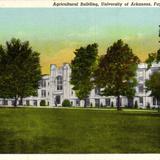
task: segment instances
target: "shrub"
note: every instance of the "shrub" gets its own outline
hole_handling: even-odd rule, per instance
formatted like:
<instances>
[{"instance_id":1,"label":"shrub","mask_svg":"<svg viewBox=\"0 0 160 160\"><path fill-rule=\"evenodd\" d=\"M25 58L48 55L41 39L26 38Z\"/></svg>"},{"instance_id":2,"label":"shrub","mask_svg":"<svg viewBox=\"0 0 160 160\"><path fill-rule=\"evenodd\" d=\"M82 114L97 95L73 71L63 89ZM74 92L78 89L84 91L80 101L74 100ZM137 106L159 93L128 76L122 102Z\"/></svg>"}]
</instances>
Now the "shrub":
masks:
<instances>
[{"instance_id":1,"label":"shrub","mask_svg":"<svg viewBox=\"0 0 160 160\"><path fill-rule=\"evenodd\" d=\"M138 108L138 103L139 102L135 101L134 108Z\"/></svg>"},{"instance_id":2,"label":"shrub","mask_svg":"<svg viewBox=\"0 0 160 160\"><path fill-rule=\"evenodd\" d=\"M46 104L45 100L41 100L40 102L40 106L46 106Z\"/></svg>"},{"instance_id":3,"label":"shrub","mask_svg":"<svg viewBox=\"0 0 160 160\"><path fill-rule=\"evenodd\" d=\"M91 109L93 106L92 102L90 105Z\"/></svg>"},{"instance_id":4,"label":"shrub","mask_svg":"<svg viewBox=\"0 0 160 160\"><path fill-rule=\"evenodd\" d=\"M103 103L102 102L100 106L103 107Z\"/></svg>"},{"instance_id":5,"label":"shrub","mask_svg":"<svg viewBox=\"0 0 160 160\"><path fill-rule=\"evenodd\" d=\"M68 107L72 106L69 100L67 99L65 99L62 104L63 107Z\"/></svg>"}]
</instances>

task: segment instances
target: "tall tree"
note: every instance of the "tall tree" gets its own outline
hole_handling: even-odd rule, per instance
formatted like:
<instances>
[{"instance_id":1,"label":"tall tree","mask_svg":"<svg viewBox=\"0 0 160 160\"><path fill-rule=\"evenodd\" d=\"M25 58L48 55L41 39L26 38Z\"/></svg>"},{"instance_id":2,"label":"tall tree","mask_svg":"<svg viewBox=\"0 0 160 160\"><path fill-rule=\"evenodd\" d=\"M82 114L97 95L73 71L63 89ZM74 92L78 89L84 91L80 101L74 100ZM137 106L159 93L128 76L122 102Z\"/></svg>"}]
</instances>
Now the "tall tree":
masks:
<instances>
[{"instance_id":1,"label":"tall tree","mask_svg":"<svg viewBox=\"0 0 160 160\"><path fill-rule=\"evenodd\" d=\"M17 103L17 101L20 97L21 101L21 105L22 103L22 98L34 95L33 96L37 94L38 84L38 82L41 78L41 71L39 53L33 51L31 47L30 46L28 41L22 42L18 39L13 38L9 41L6 42L6 46L2 47L1 45L0 50L0 56L1 54L0 61L0 65L3 66L3 72L0 76L0 87L5 88L7 88L3 90L2 89L0 93L2 97L10 98L14 98L15 100L14 106L15 105L16 107Z\"/></svg>"},{"instance_id":2,"label":"tall tree","mask_svg":"<svg viewBox=\"0 0 160 160\"><path fill-rule=\"evenodd\" d=\"M150 68L153 62L157 63L160 62L160 49L158 50L156 50L158 51L154 53L150 53L149 52L148 57L145 62L148 64L148 68Z\"/></svg>"},{"instance_id":3,"label":"tall tree","mask_svg":"<svg viewBox=\"0 0 160 160\"><path fill-rule=\"evenodd\" d=\"M160 101L160 72L156 71L158 72L156 72L151 75L149 80L146 80L145 84L146 86L147 91L151 91L151 94L150 95L155 97L157 102Z\"/></svg>"},{"instance_id":4,"label":"tall tree","mask_svg":"<svg viewBox=\"0 0 160 160\"><path fill-rule=\"evenodd\" d=\"M145 84L146 86L146 92L151 91L151 94L150 95L154 97L155 97L157 102L160 101L160 69L159 69L150 76L150 79L146 80ZM160 49L155 53L149 54L147 59L146 62L148 65L148 69L153 65L151 64L155 62L156 63L160 62ZM158 110L159 112L159 107Z\"/></svg>"},{"instance_id":5,"label":"tall tree","mask_svg":"<svg viewBox=\"0 0 160 160\"><path fill-rule=\"evenodd\" d=\"M134 96L135 92L136 78L135 80L137 66L139 62L139 58L133 54L132 50L129 48L128 44L124 44L123 40L118 40L118 41L108 48L106 54L101 56L99 62L99 63L94 75L95 83L98 87L103 88L101 92L102 95L109 96L116 96L117 98L117 110L121 109L120 106L120 97L121 95L125 96L130 97Z\"/></svg>"},{"instance_id":6,"label":"tall tree","mask_svg":"<svg viewBox=\"0 0 160 160\"><path fill-rule=\"evenodd\" d=\"M72 69L71 76L71 81L70 81L73 86L73 90L74 89L77 96L80 100L84 100L84 107L86 107L86 100L88 97L92 88L93 88L93 79L92 79L94 68L95 70L97 56L98 52L98 46L95 42L94 44L90 44L86 47L80 47L80 48L75 50L74 55L75 53L75 57L71 62L71 71Z\"/></svg>"}]
</instances>

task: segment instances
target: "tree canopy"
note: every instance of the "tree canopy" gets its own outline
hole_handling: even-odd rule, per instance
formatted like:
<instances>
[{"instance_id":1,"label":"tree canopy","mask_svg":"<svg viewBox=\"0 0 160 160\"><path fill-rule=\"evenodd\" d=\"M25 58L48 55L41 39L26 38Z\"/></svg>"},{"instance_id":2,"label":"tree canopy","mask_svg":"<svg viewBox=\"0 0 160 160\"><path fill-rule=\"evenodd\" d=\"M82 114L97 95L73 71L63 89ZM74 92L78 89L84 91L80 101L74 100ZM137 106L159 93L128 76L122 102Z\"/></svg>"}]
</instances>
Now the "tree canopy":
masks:
<instances>
[{"instance_id":1,"label":"tree canopy","mask_svg":"<svg viewBox=\"0 0 160 160\"><path fill-rule=\"evenodd\" d=\"M145 83L146 87L146 91L151 91L151 94L150 95L156 98L157 102L159 100L160 102L160 67L156 72L152 73L152 74L148 80L147 79ZM149 54L147 59L146 62L148 64L148 68L150 68L152 64L153 63L155 62L156 63L160 62L160 49L155 53Z\"/></svg>"},{"instance_id":2,"label":"tree canopy","mask_svg":"<svg viewBox=\"0 0 160 160\"><path fill-rule=\"evenodd\" d=\"M75 57L71 62L71 71L72 69L71 76L71 81L70 81L73 86L73 90L75 90L75 92L78 98L82 100L86 100L86 98L87 98L90 93L90 92L93 87L93 82L92 78L94 69L95 69L97 56L98 52L98 46L95 42L94 44L90 44L86 47L80 47L80 48L75 50L74 55L75 53ZM85 102L85 107L86 105L86 101Z\"/></svg>"},{"instance_id":3,"label":"tree canopy","mask_svg":"<svg viewBox=\"0 0 160 160\"><path fill-rule=\"evenodd\" d=\"M160 98L160 72L156 72L151 75L149 80L146 80L146 83L147 91L151 91L151 96L153 96L157 98Z\"/></svg>"},{"instance_id":4,"label":"tree canopy","mask_svg":"<svg viewBox=\"0 0 160 160\"><path fill-rule=\"evenodd\" d=\"M11 41L7 41L5 46L0 46L0 87L1 91L0 92L0 96L6 98L14 98L15 100L15 107L17 104L17 99L20 97L22 101L22 98L30 96L33 96L37 94L38 84L38 83L41 78L41 70L39 54L40 53L34 52L30 46L28 41L22 42L18 39L13 38Z\"/></svg>"},{"instance_id":5,"label":"tree canopy","mask_svg":"<svg viewBox=\"0 0 160 160\"><path fill-rule=\"evenodd\" d=\"M99 63L94 75L95 83L98 87L103 88L101 92L102 95L109 96L117 96L117 109L120 109L120 95L130 97L134 96L135 92L136 79L135 78L136 74L137 66L139 62L139 58L133 54L133 53L129 46L122 41L123 40L118 40L118 41L108 48L106 54L101 56L99 60Z\"/></svg>"},{"instance_id":6,"label":"tree canopy","mask_svg":"<svg viewBox=\"0 0 160 160\"><path fill-rule=\"evenodd\" d=\"M160 49L158 50L156 50L158 51L154 53L150 53L149 52L148 57L145 62L148 64L148 68L150 68L153 62L157 63L160 62Z\"/></svg>"}]
</instances>

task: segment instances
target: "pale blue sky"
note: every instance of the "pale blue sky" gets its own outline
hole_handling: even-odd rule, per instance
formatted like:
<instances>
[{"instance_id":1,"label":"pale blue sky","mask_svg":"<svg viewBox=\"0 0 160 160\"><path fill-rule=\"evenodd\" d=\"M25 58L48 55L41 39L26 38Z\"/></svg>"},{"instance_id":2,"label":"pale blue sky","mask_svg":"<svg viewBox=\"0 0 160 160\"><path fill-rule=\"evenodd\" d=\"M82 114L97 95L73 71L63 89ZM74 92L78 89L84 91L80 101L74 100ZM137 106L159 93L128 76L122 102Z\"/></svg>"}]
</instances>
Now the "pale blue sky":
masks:
<instances>
[{"instance_id":1,"label":"pale blue sky","mask_svg":"<svg viewBox=\"0 0 160 160\"><path fill-rule=\"evenodd\" d=\"M20 8L22 9L0 8L0 42L3 43L7 40L9 40L13 37L19 38L23 40L29 40L34 49L39 51L45 62L44 63L42 59L42 66L48 62L51 62L47 60L52 58L59 63L56 57L61 56L61 62L66 60L65 54L71 58L73 54L73 50L82 45L86 45L89 43L97 42L99 44L99 48L100 54L105 53L107 47L120 38L130 45L134 52L138 55L143 58L150 52L152 52L158 48L158 26L160 23L160 8L97 8L99 9L91 8L58 8L35 8L29 9ZM63 60L63 52L65 57Z\"/></svg>"}]
</instances>

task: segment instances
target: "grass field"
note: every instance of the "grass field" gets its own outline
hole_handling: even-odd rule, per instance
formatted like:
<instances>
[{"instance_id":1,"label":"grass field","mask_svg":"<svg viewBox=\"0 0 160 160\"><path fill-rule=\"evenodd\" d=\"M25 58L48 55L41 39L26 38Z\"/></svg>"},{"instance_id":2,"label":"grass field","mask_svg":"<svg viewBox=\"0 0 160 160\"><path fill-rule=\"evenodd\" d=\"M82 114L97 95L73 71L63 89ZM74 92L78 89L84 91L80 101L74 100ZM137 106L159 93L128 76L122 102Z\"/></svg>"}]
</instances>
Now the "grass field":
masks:
<instances>
[{"instance_id":1,"label":"grass field","mask_svg":"<svg viewBox=\"0 0 160 160\"><path fill-rule=\"evenodd\" d=\"M160 114L155 112L133 111L125 111L103 110L79 109L56 109L16 108L18 109L10 108L0 108L0 153L160 153Z\"/></svg>"}]
</instances>

